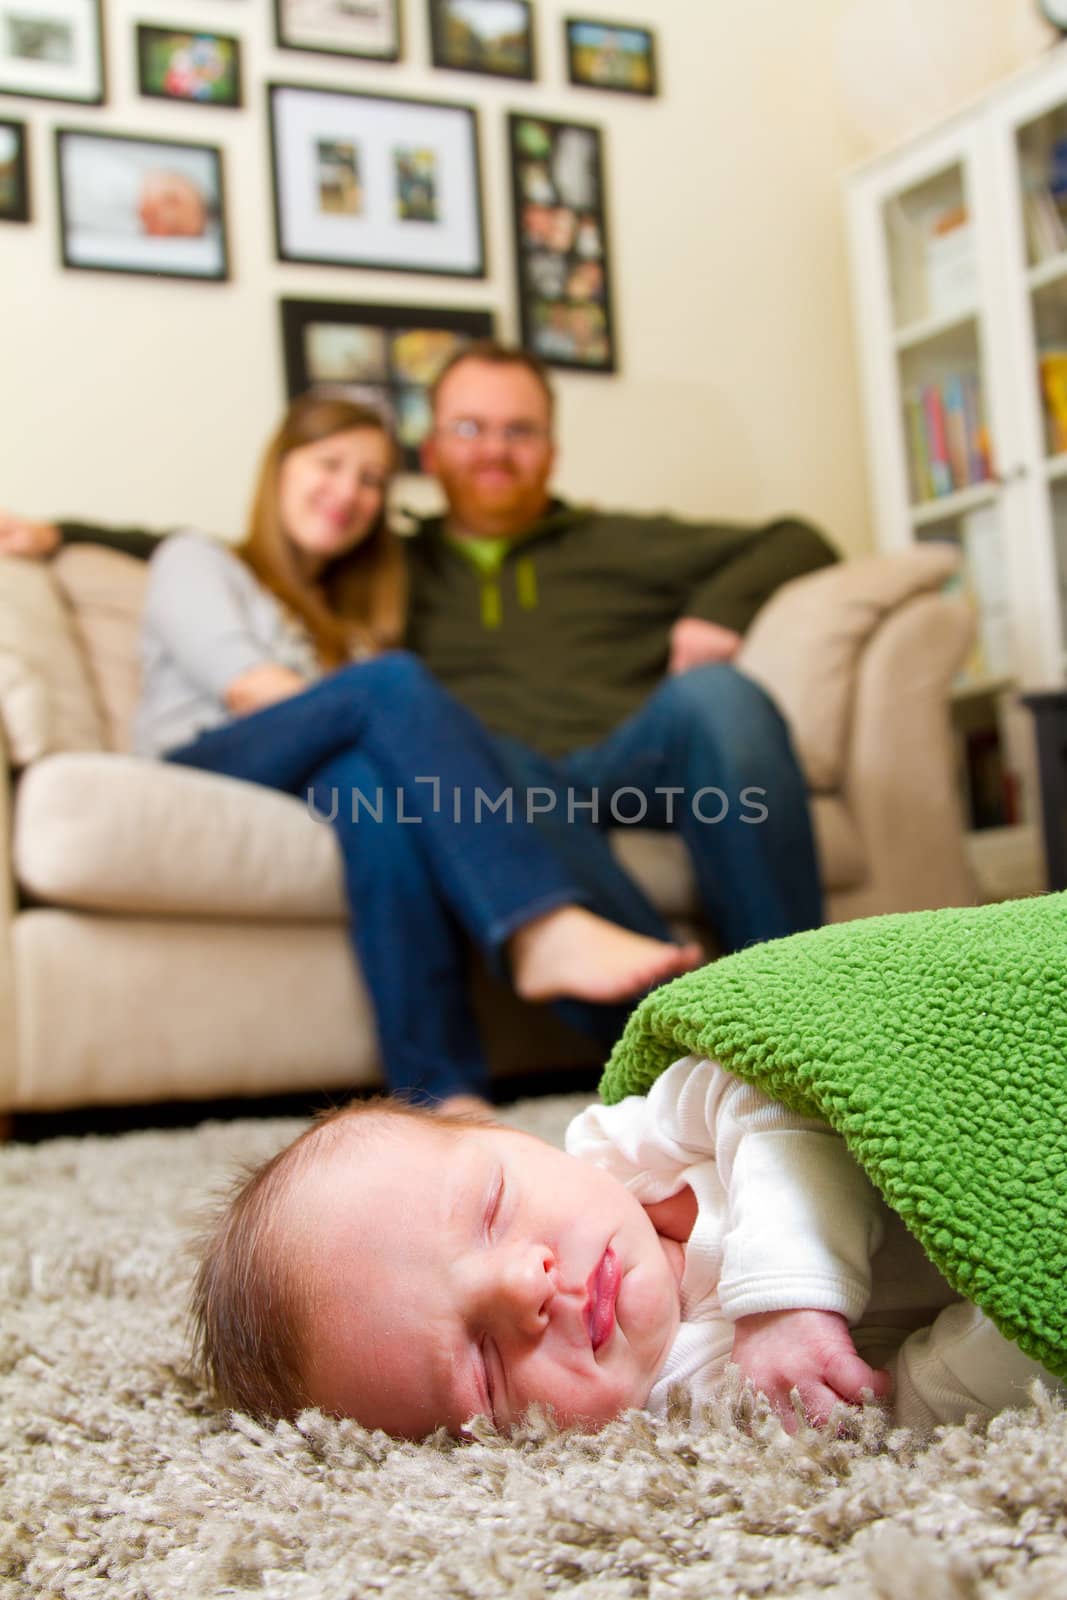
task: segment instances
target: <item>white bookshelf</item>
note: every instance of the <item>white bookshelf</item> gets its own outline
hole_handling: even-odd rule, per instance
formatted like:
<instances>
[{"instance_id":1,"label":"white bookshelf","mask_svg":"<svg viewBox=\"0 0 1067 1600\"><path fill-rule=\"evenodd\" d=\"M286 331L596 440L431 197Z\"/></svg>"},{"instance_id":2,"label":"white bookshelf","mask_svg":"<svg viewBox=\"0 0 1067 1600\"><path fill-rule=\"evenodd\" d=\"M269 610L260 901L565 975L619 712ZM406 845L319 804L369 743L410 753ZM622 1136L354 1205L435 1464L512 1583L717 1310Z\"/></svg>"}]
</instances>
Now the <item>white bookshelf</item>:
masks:
<instances>
[{"instance_id":1,"label":"white bookshelf","mask_svg":"<svg viewBox=\"0 0 1067 1600\"><path fill-rule=\"evenodd\" d=\"M966 737L973 737L980 705L986 705L1000 737L1004 766L1019 798L1017 818L1033 814L1033 760L1028 716L1016 707L1019 690L1063 684L1067 659L1067 51L1065 44L946 122L848 175L847 204L855 321L863 389L867 454L878 542L885 550L932 538L952 539L964 550L964 585L976 608L979 641L954 703L967 709ZM1061 397L1057 412L1047 391L1054 386Z\"/></svg>"}]
</instances>

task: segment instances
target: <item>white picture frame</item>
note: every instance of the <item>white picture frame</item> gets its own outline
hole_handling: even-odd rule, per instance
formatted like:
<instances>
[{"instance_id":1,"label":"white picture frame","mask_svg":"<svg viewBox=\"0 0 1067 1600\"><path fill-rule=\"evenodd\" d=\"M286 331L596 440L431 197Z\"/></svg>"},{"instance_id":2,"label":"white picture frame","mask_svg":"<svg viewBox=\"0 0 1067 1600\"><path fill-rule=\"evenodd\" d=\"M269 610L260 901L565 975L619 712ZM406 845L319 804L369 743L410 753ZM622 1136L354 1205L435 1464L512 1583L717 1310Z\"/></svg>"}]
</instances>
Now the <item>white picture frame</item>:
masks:
<instances>
[{"instance_id":1,"label":"white picture frame","mask_svg":"<svg viewBox=\"0 0 1067 1600\"><path fill-rule=\"evenodd\" d=\"M94 105L103 104L106 99L101 0L0 0L0 94Z\"/></svg>"},{"instance_id":2,"label":"white picture frame","mask_svg":"<svg viewBox=\"0 0 1067 1600\"><path fill-rule=\"evenodd\" d=\"M276 42L282 48L396 63L401 58L401 26L399 0L321 0L274 0Z\"/></svg>"},{"instance_id":3,"label":"white picture frame","mask_svg":"<svg viewBox=\"0 0 1067 1600\"><path fill-rule=\"evenodd\" d=\"M477 113L467 105L278 83L267 84L271 147L276 249L279 261L480 278L486 274Z\"/></svg>"},{"instance_id":4,"label":"white picture frame","mask_svg":"<svg viewBox=\"0 0 1067 1600\"><path fill-rule=\"evenodd\" d=\"M221 150L214 145L119 134L109 130L57 128L55 132L56 178L63 266L69 268L216 282L227 281L229 274Z\"/></svg>"}]
</instances>

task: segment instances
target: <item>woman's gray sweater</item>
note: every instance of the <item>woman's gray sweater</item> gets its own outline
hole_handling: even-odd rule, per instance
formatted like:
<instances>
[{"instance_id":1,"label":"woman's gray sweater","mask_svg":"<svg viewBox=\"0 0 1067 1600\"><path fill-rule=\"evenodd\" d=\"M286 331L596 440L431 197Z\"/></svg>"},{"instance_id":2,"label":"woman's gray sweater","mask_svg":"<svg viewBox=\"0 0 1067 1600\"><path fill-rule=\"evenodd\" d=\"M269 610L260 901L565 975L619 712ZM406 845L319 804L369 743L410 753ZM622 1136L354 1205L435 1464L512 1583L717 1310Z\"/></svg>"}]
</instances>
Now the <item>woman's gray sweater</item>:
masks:
<instances>
[{"instance_id":1,"label":"woman's gray sweater","mask_svg":"<svg viewBox=\"0 0 1067 1600\"><path fill-rule=\"evenodd\" d=\"M268 663L284 666L312 681L322 674L311 639L304 627L289 615L240 558L218 541L189 530L167 538L151 557L146 601L142 617L142 690L134 725L134 750L144 756L161 756L196 739L203 732L233 719L223 696L233 681L250 669Z\"/></svg>"}]
</instances>

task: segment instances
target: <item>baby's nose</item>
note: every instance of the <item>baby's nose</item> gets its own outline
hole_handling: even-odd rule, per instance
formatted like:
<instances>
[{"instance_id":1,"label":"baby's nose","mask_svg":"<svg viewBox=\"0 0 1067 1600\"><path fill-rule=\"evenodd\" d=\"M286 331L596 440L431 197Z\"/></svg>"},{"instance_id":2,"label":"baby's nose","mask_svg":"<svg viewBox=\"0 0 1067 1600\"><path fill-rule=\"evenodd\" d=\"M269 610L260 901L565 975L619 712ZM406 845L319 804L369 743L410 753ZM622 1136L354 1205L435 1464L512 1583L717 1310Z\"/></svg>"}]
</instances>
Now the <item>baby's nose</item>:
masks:
<instances>
[{"instance_id":1,"label":"baby's nose","mask_svg":"<svg viewBox=\"0 0 1067 1600\"><path fill-rule=\"evenodd\" d=\"M556 1293L558 1275L554 1255L546 1247L528 1247L503 1255L498 1264L495 1304L501 1323L509 1330L531 1336L539 1334L548 1324L551 1306Z\"/></svg>"}]
</instances>

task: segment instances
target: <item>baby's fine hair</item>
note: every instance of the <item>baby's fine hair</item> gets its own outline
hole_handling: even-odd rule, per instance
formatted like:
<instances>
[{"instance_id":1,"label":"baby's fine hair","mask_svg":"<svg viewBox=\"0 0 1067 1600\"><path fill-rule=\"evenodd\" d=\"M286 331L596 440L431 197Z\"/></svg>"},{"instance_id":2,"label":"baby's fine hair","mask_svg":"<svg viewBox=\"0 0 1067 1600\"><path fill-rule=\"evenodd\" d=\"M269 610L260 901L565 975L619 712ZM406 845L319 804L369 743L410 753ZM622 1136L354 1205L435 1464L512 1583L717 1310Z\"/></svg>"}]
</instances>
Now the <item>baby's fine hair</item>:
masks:
<instances>
[{"instance_id":1,"label":"baby's fine hair","mask_svg":"<svg viewBox=\"0 0 1067 1600\"><path fill-rule=\"evenodd\" d=\"M262 1418L292 1418L309 1403L303 1375L306 1324L313 1294L298 1250L286 1246L285 1210L296 1180L313 1163L353 1136L364 1141L406 1121L443 1129L471 1126L461 1118L445 1116L386 1097L355 1101L323 1114L285 1148L261 1164L241 1171L207 1222L197 1242L198 1263L190 1305L196 1366L221 1405Z\"/></svg>"}]
</instances>

